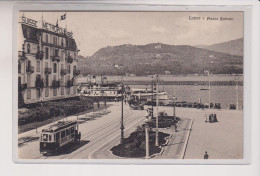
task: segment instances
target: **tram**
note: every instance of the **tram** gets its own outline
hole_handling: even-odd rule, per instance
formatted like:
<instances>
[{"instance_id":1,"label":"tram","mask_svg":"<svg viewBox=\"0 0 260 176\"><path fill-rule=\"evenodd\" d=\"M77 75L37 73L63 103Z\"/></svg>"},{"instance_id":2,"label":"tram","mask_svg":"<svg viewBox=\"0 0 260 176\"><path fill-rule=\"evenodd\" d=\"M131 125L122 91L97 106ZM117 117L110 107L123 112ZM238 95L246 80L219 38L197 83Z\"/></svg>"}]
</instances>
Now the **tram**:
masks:
<instances>
[{"instance_id":1,"label":"tram","mask_svg":"<svg viewBox=\"0 0 260 176\"><path fill-rule=\"evenodd\" d=\"M61 148L66 145L71 143L75 143L80 142L81 134L78 130L78 125L77 121L59 121L58 123L53 125L49 128L47 129L43 129L41 134L40 137L40 153L44 154L48 154L50 153L52 154L59 153Z\"/></svg>"}]
</instances>

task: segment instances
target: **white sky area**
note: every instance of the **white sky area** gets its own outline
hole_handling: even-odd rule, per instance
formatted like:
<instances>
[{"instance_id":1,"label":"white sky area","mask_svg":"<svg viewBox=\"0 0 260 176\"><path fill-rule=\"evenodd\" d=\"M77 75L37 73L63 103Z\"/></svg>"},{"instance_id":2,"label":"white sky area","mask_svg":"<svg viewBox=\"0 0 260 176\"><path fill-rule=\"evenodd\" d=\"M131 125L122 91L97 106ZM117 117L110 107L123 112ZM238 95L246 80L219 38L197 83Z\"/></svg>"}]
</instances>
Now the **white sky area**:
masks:
<instances>
[{"instance_id":1,"label":"white sky area","mask_svg":"<svg viewBox=\"0 0 260 176\"><path fill-rule=\"evenodd\" d=\"M67 27L68 31L72 31L81 55L86 56L90 56L103 47L120 45L124 44L143 45L151 43L161 43L175 45L210 45L236 39L243 37L243 12L66 12L67 23ZM24 12L25 17L38 21L37 26L41 27L41 19L43 14L44 21L55 25L57 21L65 12ZM225 21L215 20L207 20L207 17L218 17L233 18L234 20ZM190 20L189 16L205 18L204 20ZM66 20L60 21L59 19L59 26L65 28L66 24ZM19 13L21 17L23 13Z\"/></svg>"}]
</instances>

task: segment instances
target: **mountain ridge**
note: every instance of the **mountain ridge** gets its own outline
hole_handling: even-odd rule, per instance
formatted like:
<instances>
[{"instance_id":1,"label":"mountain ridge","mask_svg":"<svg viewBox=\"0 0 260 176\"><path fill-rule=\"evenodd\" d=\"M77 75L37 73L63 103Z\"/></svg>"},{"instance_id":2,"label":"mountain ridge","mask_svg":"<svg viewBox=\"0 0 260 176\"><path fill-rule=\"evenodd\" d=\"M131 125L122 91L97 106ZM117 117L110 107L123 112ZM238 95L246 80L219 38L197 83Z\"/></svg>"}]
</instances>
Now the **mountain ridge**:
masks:
<instances>
[{"instance_id":1,"label":"mountain ridge","mask_svg":"<svg viewBox=\"0 0 260 176\"><path fill-rule=\"evenodd\" d=\"M138 75L159 74L165 74L163 73L172 74L203 74L205 70L209 70L211 73L218 74L222 74L243 73L243 57L209 50L204 48L199 48L188 45L172 45L160 43L151 43L144 45L136 45L126 44L115 46L108 46L100 49L91 56L86 58L82 57L82 63L78 65L85 65L85 67L81 68L85 74L105 74L109 75L132 74Z\"/></svg>"}]
</instances>

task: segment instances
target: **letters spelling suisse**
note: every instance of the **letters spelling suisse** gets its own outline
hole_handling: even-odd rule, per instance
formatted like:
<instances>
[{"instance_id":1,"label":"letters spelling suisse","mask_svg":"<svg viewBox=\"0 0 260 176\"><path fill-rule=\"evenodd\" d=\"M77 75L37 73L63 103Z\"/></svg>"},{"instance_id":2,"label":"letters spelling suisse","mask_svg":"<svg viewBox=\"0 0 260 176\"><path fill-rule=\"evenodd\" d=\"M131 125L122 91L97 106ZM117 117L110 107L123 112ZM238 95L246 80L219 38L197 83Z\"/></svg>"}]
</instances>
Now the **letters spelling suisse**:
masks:
<instances>
[{"instance_id":1,"label":"letters spelling suisse","mask_svg":"<svg viewBox=\"0 0 260 176\"><path fill-rule=\"evenodd\" d=\"M36 23L37 25L37 23L38 22L29 18L27 18L23 16L22 19L22 23L29 25L33 27L37 27Z\"/></svg>"}]
</instances>

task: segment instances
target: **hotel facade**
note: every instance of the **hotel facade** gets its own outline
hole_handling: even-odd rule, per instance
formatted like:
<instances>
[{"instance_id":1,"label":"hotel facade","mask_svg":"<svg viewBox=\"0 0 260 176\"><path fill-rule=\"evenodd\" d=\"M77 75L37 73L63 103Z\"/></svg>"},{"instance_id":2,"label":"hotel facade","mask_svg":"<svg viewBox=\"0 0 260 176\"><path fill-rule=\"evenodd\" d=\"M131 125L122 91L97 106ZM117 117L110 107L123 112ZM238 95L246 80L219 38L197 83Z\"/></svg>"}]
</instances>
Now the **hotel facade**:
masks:
<instances>
[{"instance_id":1,"label":"hotel facade","mask_svg":"<svg viewBox=\"0 0 260 176\"><path fill-rule=\"evenodd\" d=\"M22 41L22 47L21 51L18 51L18 101L20 107L26 105L47 101L75 97L78 95L77 90L77 78L80 73L78 69L78 49L72 33L67 31L66 28L60 28L58 24L54 25L46 22L42 19L41 24L37 21L22 16L19 23L20 33L23 36L19 36Z\"/></svg>"}]
</instances>

